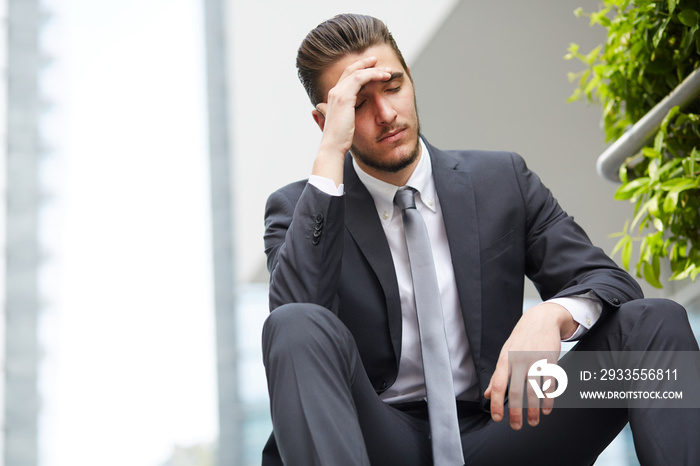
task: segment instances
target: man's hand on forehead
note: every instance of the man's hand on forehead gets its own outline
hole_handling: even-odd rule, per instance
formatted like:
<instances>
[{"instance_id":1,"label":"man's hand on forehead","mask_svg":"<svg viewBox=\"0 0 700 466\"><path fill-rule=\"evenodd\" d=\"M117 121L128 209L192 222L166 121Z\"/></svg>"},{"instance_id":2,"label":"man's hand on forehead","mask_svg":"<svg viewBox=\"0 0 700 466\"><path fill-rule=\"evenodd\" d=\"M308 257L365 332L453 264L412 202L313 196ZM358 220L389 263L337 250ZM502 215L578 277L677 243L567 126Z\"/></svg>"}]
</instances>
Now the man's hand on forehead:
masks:
<instances>
[{"instance_id":1,"label":"man's hand on forehead","mask_svg":"<svg viewBox=\"0 0 700 466\"><path fill-rule=\"evenodd\" d=\"M346 67L336 83L328 93L326 101L318 104L316 108L325 118L327 115L327 107L335 103L347 103L347 99L352 99L353 103L358 94L363 90L365 86L371 82L384 81L389 81L398 78L404 74L401 72L392 72L393 70L387 67L374 67L377 62L377 57L370 56L361 58Z\"/></svg>"},{"instance_id":2,"label":"man's hand on forehead","mask_svg":"<svg viewBox=\"0 0 700 466\"><path fill-rule=\"evenodd\" d=\"M379 58L372 56L361 58L352 62L342 70L340 76L333 86L334 73L339 72L331 67L325 71L327 79L333 87L328 92L326 102L319 103L314 111L314 118L323 133L319 150L314 165L313 174L324 176L334 180L338 186L343 180L342 172L345 154L352 146L355 130L356 106L359 94L366 85L375 82L387 82L401 77L404 73L387 67L375 66Z\"/></svg>"}]
</instances>

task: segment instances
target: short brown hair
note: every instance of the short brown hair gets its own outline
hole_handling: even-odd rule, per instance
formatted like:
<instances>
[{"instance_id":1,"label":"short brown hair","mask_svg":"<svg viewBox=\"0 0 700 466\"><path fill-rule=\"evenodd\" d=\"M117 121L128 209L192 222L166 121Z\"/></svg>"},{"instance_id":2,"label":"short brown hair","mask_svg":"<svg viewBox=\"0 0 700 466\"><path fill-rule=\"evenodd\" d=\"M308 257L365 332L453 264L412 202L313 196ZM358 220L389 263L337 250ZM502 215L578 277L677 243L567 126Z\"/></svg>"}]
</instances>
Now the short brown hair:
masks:
<instances>
[{"instance_id":1,"label":"short brown hair","mask_svg":"<svg viewBox=\"0 0 700 466\"><path fill-rule=\"evenodd\" d=\"M314 106L324 100L319 84L320 78L323 71L345 55L353 53L360 53L372 46L385 43L392 47L405 70L409 70L396 43L384 22L370 16L354 14L341 14L320 24L308 34L302 43L298 51L296 63L299 78Z\"/></svg>"}]
</instances>

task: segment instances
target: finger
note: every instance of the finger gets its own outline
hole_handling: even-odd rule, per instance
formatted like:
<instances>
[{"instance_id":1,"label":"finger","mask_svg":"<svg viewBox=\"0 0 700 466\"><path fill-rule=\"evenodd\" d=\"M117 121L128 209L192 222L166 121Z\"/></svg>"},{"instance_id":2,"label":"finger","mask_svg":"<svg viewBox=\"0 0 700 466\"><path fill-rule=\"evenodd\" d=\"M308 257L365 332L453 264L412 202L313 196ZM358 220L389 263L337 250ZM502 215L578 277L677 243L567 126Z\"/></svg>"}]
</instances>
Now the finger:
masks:
<instances>
[{"instance_id":1,"label":"finger","mask_svg":"<svg viewBox=\"0 0 700 466\"><path fill-rule=\"evenodd\" d=\"M353 94L359 93L362 87L373 81L385 81L391 79L391 69L384 67L371 67L357 70L354 71L350 74L341 78L336 86L337 89L349 88Z\"/></svg>"},{"instance_id":2,"label":"finger","mask_svg":"<svg viewBox=\"0 0 700 466\"><path fill-rule=\"evenodd\" d=\"M491 401L490 406L492 419L497 422L500 422L504 416L504 403L508 380L508 371L507 358L500 357L493 375L489 384L489 397Z\"/></svg>"},{"instance_id":3,"label":"finger","mask_svg":"<svg viewBox=\"0 0 700 466\"><path fill-rule=\"evenodd\" d=\"M545 397L541 402L541 408L542 414L547 415L551 413L553 408L554 402L554 398ZM544 377L543 380L543 384L546 384L549 379L550 388L546 391L552 393L555 389L555 382L554 378L550 377Z\"/></svg>"},{"instance_id":4,"label":"finger","mask_svg":"<svg viewBox=\"0 0 700 466\"><path fill-rule=\"evenodd\" d=\"M535 426L539 424L540 416L540 400L532 387L528 381L526 388L527 390L527 403L528 407L527 412L527 421L530 426Z\"/></svg>"},{"instance_id":5,"label":"finger","mask_svg":"<svg viewBox=\"0 0 700 466\"><path fill-rule=\"evenodd\" d=\"M369 68L375 65L377 61L377 57L372 56L368 57L364 57L352 63L346 67L341 75L340 80L350 75L358 70Z\"/></svg>"},{"instance_id":6,"label":"finger","mask_svg":"<svg viewBox=\"0 0 700 466\"><path fill-rule=\"evenodd\" d=\"M516 364L511 367L511 378L508 392L509 398L509 415L511 429L518 430L523 426L524 392L524 387L526 371L522 364Z\"/></svg>"},{"instance_id":7,"label":"finger","mask_svg":"<svg viewBox=\"0 0 700 466\"><path fill-rule=\"evenodd\" d=\"M386 68L366 68L355 71L350 75L340 79L336 85L328 93L327 98L327 102L332 109L336 104L346 110L350 109L346 105L355 105L357 96L365 85L373 81L385 81L391 79L391 74ZM324 115L329 115L324 112Z\"/></svg>"},{"instance_id":8,"label":"finger","mask_svg":"<svg viewBox=\"0 0 700 466\"><path fill-rule=\"evenodd\" d=\"M366 73L357 75L360 87L373 79L378 80L388 79L390 76L391 69L387 67L373 67L377 62L377 57L371 56L369 57L364 57L352 63L345 68L338 81L338 84L342 82L351 75L355 74L359 71L369 70L373 70L375 73Z\"/></svg>"},{"instance_id":9,"label":"finger","mask_svg":"<svg viewBox=\"0 0 700 466\"><path fill-rule=\"evenodd\" d=\"M316 107L316 111L318 111L324 119L325 119L327 107L327 103L321 102Z\"/></svg>"}]
</instances>

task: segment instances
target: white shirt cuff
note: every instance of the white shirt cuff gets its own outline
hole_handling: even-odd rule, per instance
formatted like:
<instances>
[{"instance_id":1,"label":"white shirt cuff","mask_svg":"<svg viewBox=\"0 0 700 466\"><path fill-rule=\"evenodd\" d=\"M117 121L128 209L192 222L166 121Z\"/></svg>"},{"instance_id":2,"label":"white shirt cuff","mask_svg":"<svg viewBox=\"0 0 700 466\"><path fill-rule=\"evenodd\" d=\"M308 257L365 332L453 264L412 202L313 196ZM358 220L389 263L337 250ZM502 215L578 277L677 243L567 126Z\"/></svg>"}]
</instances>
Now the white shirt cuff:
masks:
<instances>
[{"instance_id":1,"label":"white shirt cuff","mask_svg":"<svg viewBox=\"0 0 700 466\"><path fill-rule=\"evenodd\" d=\"M577 329L572 336L562 341L573 341L583 336L600 317L602 310L602 303L593 292L589 292L582 295L560 298L556 298L546 301L563 306L572 316L575 322L579 324Z\"/></svg>"},{"instance_id":2,"label":"white shirt cuff","mask_svg":"<svg viewBox=\"0 0 700 466\"><path fill-rule=\"evenodd\" d=\"M308 182L310 184L317 188L323 192L332 196L342 196L344 193L344 184L340 184L337 188L334 181L329 178L324 177L316 175L310 175Z\"/></svg>"}]
</instances>

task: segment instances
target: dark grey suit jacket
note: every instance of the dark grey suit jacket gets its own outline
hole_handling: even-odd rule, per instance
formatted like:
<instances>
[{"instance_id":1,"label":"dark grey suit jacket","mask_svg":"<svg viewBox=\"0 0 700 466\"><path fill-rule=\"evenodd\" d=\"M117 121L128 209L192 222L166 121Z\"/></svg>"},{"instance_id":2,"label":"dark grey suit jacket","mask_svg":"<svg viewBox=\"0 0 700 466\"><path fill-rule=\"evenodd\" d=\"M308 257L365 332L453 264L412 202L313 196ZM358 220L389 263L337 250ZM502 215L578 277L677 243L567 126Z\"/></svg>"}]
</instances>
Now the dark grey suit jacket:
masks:
<instances>
[{"instance_id":1,"label":"dark grey suit jacket","mask_svg":"<svg viewBox=\"0 0 700 466\"><path fill-rule=\"evenodd\" d=\"M543 299L593 292L603 301L603 315L612 312L622 303L642 296L639 286L600 249L592 246L584 231L560 207L550 192L517 154L501 152L469 151L441 151L426 143L431 156L436 188L443 214L467 334L478 377L483 408L488 407L483 395L494 370L500 350L522 313L524 276L531 278ZM380 393L392 385L397 377L401 345L401 314L398 287L389 248L372 197L357 177L348 154L345 165L345 196L333 197L302 181L287 186L270 195L265 212L265 246L270 274L270 310L286 303L301 302L318 304L337 314L354 336L365 368L376 391Z\"/></svg>"}]
</instances>

